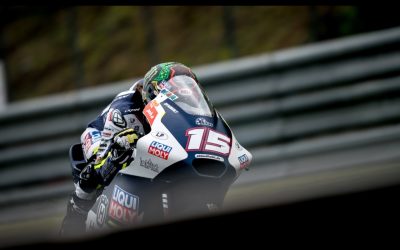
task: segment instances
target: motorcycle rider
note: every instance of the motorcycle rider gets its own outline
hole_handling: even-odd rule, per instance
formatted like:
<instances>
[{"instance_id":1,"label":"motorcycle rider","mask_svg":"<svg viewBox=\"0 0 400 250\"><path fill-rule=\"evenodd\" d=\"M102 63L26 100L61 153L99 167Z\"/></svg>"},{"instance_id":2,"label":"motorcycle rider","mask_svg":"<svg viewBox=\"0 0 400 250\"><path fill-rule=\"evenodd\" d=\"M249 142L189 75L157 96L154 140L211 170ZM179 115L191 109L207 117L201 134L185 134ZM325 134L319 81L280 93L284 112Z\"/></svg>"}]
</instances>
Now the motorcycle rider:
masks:
<instances>
[{"instance_id":1,"label":"motorcycle rider","mask_svg":"<svg viewBox=\"0 0 400 250\"><path fill-rule=\"evenodd\" d=\"M159 63L153 67L145 74L144 78L135 82L129 90L119 93L97 118L88 124L86 129L81 136L81 141L82 149L85 160L85 164L79 165L74 165L72 172L75 189L70 198L67 207L67 213L63 220L60 232L61 235L76 234L85 231L85 222L89 211L104 188L109 185L119 170L127 166L134 160L132 156L133 150L139 135L143 135L150 132L150 127L142 111L147 103L154 99L163 87L163 83L167 81L174 76L183 75L189 76L198 82L197 78L190 68L180 63L175 62Z\"/></svg>"}]
</instances>

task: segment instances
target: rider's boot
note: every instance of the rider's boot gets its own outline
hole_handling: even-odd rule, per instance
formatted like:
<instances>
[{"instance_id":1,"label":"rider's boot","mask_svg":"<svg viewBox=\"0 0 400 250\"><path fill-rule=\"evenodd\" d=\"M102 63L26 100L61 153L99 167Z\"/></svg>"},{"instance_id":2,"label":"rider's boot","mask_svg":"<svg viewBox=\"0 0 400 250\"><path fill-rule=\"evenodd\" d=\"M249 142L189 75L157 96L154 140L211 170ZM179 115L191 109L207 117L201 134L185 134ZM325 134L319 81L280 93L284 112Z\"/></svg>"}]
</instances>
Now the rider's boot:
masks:
<instances>
[{"instance_id":1,"label":"rider's boot","mask_svg":"<svg viewBox=\"0 0 400 250\"><path fill-rule=\"evenodd\" d=\"M95 199L91 200L87 200L79 198L74 191L70 196L70 198L68 202L66 215L63 220L60 231L60 235L65 236L69 236L80 235L84 233L87 225L85 225L88 213L90 209L93 205L95 203Z\"/></svg>"}]
</instances>

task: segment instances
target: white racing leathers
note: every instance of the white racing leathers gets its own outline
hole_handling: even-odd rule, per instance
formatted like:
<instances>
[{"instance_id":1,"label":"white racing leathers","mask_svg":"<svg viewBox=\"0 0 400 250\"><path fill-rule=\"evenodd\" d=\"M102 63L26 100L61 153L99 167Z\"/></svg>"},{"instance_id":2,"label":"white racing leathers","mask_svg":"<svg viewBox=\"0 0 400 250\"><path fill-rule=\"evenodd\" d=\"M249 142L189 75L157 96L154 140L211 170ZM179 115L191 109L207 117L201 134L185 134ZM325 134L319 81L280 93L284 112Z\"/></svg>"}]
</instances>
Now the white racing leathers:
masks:
<instances>
[{"instance_id":1,"label":"white racing leathers","mask_svg":"<svg viewBox=\"0 0 400 250\"><path fill-rule=\"evenodd\" d=\"M148 125L142 112L144 106L140 95L137 91L129 90L118 94L113 100L102 112L96 119L91 122L81 136L81 143L85 159L89 162L100 163L103 159L107 157L114 135L123 130L129 128L133 128L138 133L144 134L149 130ZM75 183L76 191L77 196L82 199L94 199L96 196L96 192L87 193L80 187L78 183Z\"/></svg>"}]
</instances>

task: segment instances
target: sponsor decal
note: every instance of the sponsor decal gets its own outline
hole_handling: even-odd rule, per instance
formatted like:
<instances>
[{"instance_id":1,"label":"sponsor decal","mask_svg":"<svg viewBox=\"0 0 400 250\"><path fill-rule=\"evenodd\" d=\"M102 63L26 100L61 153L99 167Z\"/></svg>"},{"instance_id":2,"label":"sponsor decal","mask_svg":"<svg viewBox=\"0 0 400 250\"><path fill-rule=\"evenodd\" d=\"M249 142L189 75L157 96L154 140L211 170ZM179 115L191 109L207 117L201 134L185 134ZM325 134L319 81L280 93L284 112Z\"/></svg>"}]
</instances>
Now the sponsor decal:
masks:
<instances>
[{"instance_id":1,"label":"sponsor decal","mask_svg":"<svg viewBox=\"0 0 400 250\"><path fill-rule=\"evenodd\" d=\"M108 215L112 218L118 221L123 222L132 222L136 220L138 213L139 197L136 196L120 188L119 186L115 185L114 188L111 201L109 207Z\"/></svg>"},{"instance_id":2,"label":"sponsor decal","mask_svg":"<svg viewBox=\"0 0 400 250\"><path fill-rule=\"evenodd\" d=\"M213 123L208 122L205 118L200 117L195 120L196 125L202 126L206 126L213 127Z\"/></svg>"},{"instance_id":3,"label":"sponsor decal","mask_svg":"<svg viewBox=\"0 0 400 250\"><path fill-rule=\"evenodd\" d=\"M97 212L96 220L98 225L103 225L106 217L108 205L109 203L107 196L103 194L103 195L100 196L100 202L98 207Z\"/></svg>"},{"instance_id":4,"label":"sponsor decal","mask_svg":"<svg viewBox=\"0 0 400 250\"><path fill-rule=\"evenodd\" d=\"M88 133L85 135L84 142L84 151L87 153L89 151L90 147L92 144L92 137L90 133Z\"/></svg>"},{"instance_id":5,"label":"sponsor decal","mask_svg":"<svg viewBox=\"0 0 400 250\"><path fill-rule=\"evenodd\" d=\"M102 131L102 135L104 138L108 138L112 136L112 133L107 131Z\"/></svg>"},{"instance_id":6,"label":"sponsor decal","mask_svg":"<svg viewBox=\"0 0 400 250\"><path fill-rule=\"evenodd\" d=\"M100 131L90 131L90 133L94 141L94 142L100 139L101 139L101 135Z\"/></svg>"},{"instance_id":7,"label":"sponsor decal","mask_svg":"<svg viewBox=\"0 0 400 250\"><path fill-rule=\"evenodd\" d=\"M242 169L248 166L249 164L249 159L247 155L245 154L242 155L238 157L240 164L240 169Z\"/></svg>"},{"instance_id":8,"label":"sponsor decal","mask_svg":"<svg viewBox=\"0 0 400 250\"><path fill-rule=\"evenodd\" d=\"M184 96L188 96L192 95L192 91L191 90L187 88L182 88L184 89L179 89L179 94Z\"/></svg>"},{"instance_id":9,"label":"sponsor decal","mask_svg":"<svg viewBox=\"0 0 400 250\"><path fill-rule=\"evenodd\" d=\"M128 109L123 112L127 113L131 113L140 111L140 108L136 108L134 109Z\"/></svg>"},{"instance_id":10,"label":"sponsor decal","mask_svg":"<svg viewBox=\"0 0 400 250\"><path fill-rule=\"evenodd\" d=\"M165 107L166 107L171 110L171 111L175 113L179 113L176 109L169 104L167 103L163 103Z\"/></svg>"},{"instance_id":11,"label":"sponsor decal","mask_svg":"<svg viewBox=\"0 0 400 250\"><path fill-rule=\"evenodd\" d=\"M152 125L155 119L158 114L158 113L155 107L156 106L158 106L158 102L157 105L152 101L153 102L148 103L144 109L143 112L150 124L151 125Z\"/></svg>"},{"instance_id":12,"label":"sponsor decal","mask_svg":"<svg viewBox=\"0 0 400 250\"><path fill-rule=\"evenodd\" d=\"M118 130L121 130L115 127L113 128L114 127L105 126L104 129L105 131L109 131L113 133L114 133Z\"/></svg>"},{"instance_id":13,"label":"sponsor decal","mask_svg":"<svg viewBox=\"0 0 400 250\"><path fill-rule=\"evenodd\" d=\"M149 153L165 160L167 160L172 149L172 147L165 145L156 141L152 141L149 148L148 149L148 153Z\"/></svg>"},{"instance_id":14,"label":"sponsor decal","mask_svg":"<svg viewBox=\"0 0 400 250\"><path fill-rule=\"evenodd\" d=\"M151 135L156 138L159 139L163 140L167 140L168 138L167 134L163 133L165 132L158 131L155 131L151 132Z\"/></svg>"},{"instance_id":15,"label":"sponsor decal","mask_svg":"<svg viewBox=\"0 0 400 250\"><path fill-rule=\"evenodd\" d=\"M121 112L118 110L116 109L112 111L112 121L116 126L124 128L126 127L126 122L124 118L122 116Z\"/></svg>"},{"instance_id":16,"label":"sponsor decal","mask_svg":"<svg viewBox=\"0 0 400 250\"><path fill-rule=\"evenodd\" d=\"M224 159L222 157L214 155L208 154L195 154L195 158L204 158L211 159L219 161L224 162Z\"/></svg>"},{"instance_id":17,"label":"sponsor decal","mask_svg":"<svg viewBox=\"0 0 400 250\"><path fill-rule=\"evenodd\" d=\"M179 98L176 96L176 95L164 88L165 89L163 89L159 92L167 96L170 100L174 101L175 100Z\"/></svg>"},{"instance_id":18,"label":"sponsor decal","mask_svg":"<svg viewBox=\"0 0 400 250\"><path fill-rule=\"evenodd\" d=\"M140 156L140 166L158 173L160 172L158 166L158 164L154 164L151 160L152 159L147 159L143 160Z\"/></svg>"}]
</instances>

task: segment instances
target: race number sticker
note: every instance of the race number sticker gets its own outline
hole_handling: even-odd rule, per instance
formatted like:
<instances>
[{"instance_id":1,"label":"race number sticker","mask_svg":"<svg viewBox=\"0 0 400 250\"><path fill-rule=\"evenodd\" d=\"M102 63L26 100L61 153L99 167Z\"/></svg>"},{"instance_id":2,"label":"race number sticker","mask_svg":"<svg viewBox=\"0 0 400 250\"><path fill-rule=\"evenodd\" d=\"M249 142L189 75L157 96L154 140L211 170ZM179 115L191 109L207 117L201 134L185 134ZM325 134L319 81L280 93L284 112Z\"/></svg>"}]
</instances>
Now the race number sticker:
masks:
<instances>
[{"instance_id":1,"label":"race number sticker","mask_svg":"<svg viewBox=\"0 0 400 250\"><path fill-rule=\"evenodd\" d=\"M230 151L231 147L231 138L217 131L213 130L209 128L201 127L203 128L196 128L188 129L185 134L188 138L186 149L188 151L200 151L211 152L216 153L222 155L228 155Z\"/></svg>"}]
</instances>

